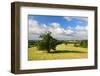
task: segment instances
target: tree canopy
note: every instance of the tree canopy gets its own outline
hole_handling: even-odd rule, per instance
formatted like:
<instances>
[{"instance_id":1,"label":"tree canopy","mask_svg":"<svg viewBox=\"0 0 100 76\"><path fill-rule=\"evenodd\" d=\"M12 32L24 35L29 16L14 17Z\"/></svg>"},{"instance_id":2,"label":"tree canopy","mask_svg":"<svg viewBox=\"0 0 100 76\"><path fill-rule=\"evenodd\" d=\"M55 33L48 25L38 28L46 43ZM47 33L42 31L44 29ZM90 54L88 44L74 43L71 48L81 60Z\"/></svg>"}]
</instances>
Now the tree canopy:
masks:
<instances>
[{"instance_id":1,"label":"tree canopy","mask_svg":"<svg viewBox=\"0 0 100 76\"><path fill-rule=\"evenodd\" d=\"M51 36L51 32L47 32L44 34L40 35L40 38L43 39L39 41L38 44L38 48L42 50L45 50L50 53L51 51L50 52L51 49L56 50L56 46L59 44L61 44L61 42Z\"/></svg>"}]
</instances>

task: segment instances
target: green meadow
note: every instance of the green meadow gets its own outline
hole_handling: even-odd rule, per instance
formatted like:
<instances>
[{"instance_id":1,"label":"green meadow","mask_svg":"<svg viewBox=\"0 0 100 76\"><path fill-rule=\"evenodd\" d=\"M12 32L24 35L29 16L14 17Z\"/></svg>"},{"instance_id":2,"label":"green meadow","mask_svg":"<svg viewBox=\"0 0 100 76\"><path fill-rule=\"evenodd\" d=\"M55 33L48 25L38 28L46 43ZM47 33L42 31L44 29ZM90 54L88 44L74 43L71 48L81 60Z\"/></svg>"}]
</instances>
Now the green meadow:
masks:
<instances>
[{"instance_id":1,"label":"green meadow","mask_svg":"<svg viewBox=\"0 0 100 76\"><path fill-rule=\"evenodd\" d=\"M66 44L68 45L64 44L59 44L61 45L57 45L55 52L54 50L50 50L53 52L49 53L47 51L43 50L38 50L38 48L36 46L28 48L28 59L29 61L34 60L50 60L63 59L81 59L89 57L88 56L88 48L76 47L75 48L74 44Z\"/></svg>"}]
</instances>

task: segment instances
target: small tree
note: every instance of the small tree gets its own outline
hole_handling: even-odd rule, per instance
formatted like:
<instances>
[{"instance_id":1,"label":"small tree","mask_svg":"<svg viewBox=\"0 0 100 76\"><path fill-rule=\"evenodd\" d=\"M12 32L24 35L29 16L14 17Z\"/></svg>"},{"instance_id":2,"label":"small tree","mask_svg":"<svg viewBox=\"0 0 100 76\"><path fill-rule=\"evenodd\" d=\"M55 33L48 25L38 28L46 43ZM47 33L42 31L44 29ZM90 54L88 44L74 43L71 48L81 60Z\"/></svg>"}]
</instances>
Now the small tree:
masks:
<instances>
[{"instance_id":1,"label":"small tree","mask_svg":"<svg viewBox=\"0 0 100 76\"><path fill-rule=\"evenodd\" d=\"M51 32L47 32L47 33L40 35L40 38L42 38L42 40L38 42L38 48L41 50L46 50L49 54L51 51L50 52L51 49L56 50L56 46L61 43L62 42L60 42L51 36Z\"/></svg>"},{"instance_id":2,"label":"small tree","mask_svg":"<svg viewBox=\"0 0 100 76\"><path fill-rule=\"evenodd\" d=\"M86 48L88 47L88 40L82 40L80 44L81 47Z\"/></svg>"}]
</instances>

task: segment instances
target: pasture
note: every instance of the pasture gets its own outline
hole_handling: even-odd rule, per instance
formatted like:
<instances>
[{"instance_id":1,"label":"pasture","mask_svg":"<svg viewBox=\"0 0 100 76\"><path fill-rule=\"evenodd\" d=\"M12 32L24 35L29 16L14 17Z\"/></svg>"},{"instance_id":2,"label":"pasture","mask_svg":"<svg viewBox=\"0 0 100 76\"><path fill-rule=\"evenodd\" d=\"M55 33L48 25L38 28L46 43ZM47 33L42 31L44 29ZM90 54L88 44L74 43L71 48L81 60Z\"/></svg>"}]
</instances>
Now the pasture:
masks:
<instances>
[{"instance_id":1,"label":"pasture","mask_svg":"<svg viewBox=\"0 0 100 76\"><path fill-rule=\"evenodd\" d=\"M76 47L75 48L74 44L70 44L64 45L66 44L61 44L57 46L55 51L51 50L53 51L50 53L49 53L46 51L42 50L38 50L36 46L34 47L28 48L28 59L29 61L34 60L50 60L63 59L81 59L89 57L88 56L88 48Z\"/></svg>"}]
</instances>

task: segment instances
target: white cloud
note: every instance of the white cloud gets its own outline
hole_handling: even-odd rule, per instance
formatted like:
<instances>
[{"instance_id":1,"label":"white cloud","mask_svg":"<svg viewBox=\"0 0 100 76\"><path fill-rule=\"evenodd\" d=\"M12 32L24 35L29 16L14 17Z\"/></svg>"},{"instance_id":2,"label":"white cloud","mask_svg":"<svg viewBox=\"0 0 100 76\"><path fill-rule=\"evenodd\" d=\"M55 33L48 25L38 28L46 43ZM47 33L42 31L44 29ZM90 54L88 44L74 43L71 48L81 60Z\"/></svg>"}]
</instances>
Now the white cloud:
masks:
<instances>
[{"instance_id":1,"label":"white cloud","mask_svg":"<svg viewBox=\"0 0 100 76\"><path fill-rule=\"evenodd\" d=\"M46 29L45 30L46 25L42 24L44 25L42 26L35 20L29 20L29 33L33 33L38 34L44 33Z\"/></svg>"},{"instance_id":2,"label":"white cloud","mask_svg":"<svg viewBox=\"0 0 100 76\"><path fill-rule=\"evenodd\" d=\"M45 32L46 31L45 27L47 26L43 24L43 26L39 25L39 23L35 20L30 19L29 22L29 31L28 35L29 33L29 38L30 40L35 39L39 39L39 36L40 34Z\"/></svg>"},{"instance_id":3,"label":"white cloud","mask_svg":"<svg viewBox=\"0 0 100 76\"><path fill-rule=\"evenodd\" d=\"M60 24L55 22L54 22L50 24L52 26L50 27L56 28L60 27Z\"/></svg>"},{"instance_id":4,"label":"white cloud","mask_svg":"<svg viewBox=\"0 0 100 76\"><path fill-rule=\"evenodd\" d=\"M47 25L45 24L40 25L44 27L42 28L47 28Z\"/></svg>"},{"instance_id":5,"label":"white cloud","mask_svg":"<svg viewBox=\"0 0 100 76\"><path fill-rule=\"evenodd\" d=\"M65 32L63 33L68 34L72 34L74 32L70 29L67 29L63 31Z\"/></svg>"},{"instance_id":6,"label":"white cloud","mask_svg":"<svg viewBox=\"0 0 100 76\"><path fill-rule=\"evenodd\" d=\"M49 27L48 31L52 32L52 36L56 38L61 38L62 37L63 38L63 36L66 36L66 35L71 34L73 33L73 31L69 29L65 29L61 27L61 25L59 23L52 23L52 25ZM62 36L62 35L64 35ZM59 36L59 37L58 37ZM61 37L60 36L61 36Z\"/></svg>"},{"instance_id":7,"label":"white cloud","mask_svg":"<svg viewBox=\"0 0 100 76\"><path fill-rule=\"evenodd\" d=\"M48 31L52 32L53 35L60 34L62 34L64 29L60 27L60 24L58 23L53 22L55 23L51 23L48 29Z\"/></svg>"},{"instance_id":8,"label":"white cloud","mask_svg":"<svg viewBox=\"0 0 100 76\"><path fill-rule=\"evenodd\" d=\"M88 20L88 18L86 17L74 17L70 16L66 16L63 18L67 20L68 21L72 21L70 20L75 19L79 20L79 22L83 21L87 22Z\"/></svg>"},{"instance_id":9,"label":"white cloud","mask_svg":"<svg viewBox=\"0 0 100 76\"><path fill-rule=\"evenodd\" d=\"M74 28L77 30L87 30L88 27L86 26L82 26L78 25Z\"/></svg>"},{"instance_id":10,"label":"white cloud","mask_svg":"<svg viewBox=\"0 0 100 76\"><path fill-rule=\"evenodd\" d=\"M86 17L76 17L77 20L83 21L87 22L88 20L88 18Z\"/></svg>"},{"instance_id":11,"label":"white cloud","mask_svg":"<svg viewBox=\"0 0 100 76\"><path fill-rule=\"evenodd\" d=\"M72 40L70 39L77 39L75 40L80 39L87 39L87 34L88 30L87 32L87 26L84 27L84 26L77 25L75 28L70 27L65 29L66 28L62 28L60 24L55 22L51 23L48 27L46 24L41 24L37 22L39 21L33 20L30 19L29 22L29 40L35 39L33 40L40 39L39 37L41 34L46 32L49 31L51 32L53 37L58 39L62 39L60 40L65 39L67 40L68 39Z\"/></svg>"},{"instance_id":12,"label":"white cloud","mask_svg":"<svg viewBox=\"0 0 100 76\"><path fill-rule=\"evenodd\" d=\"M72 19L73 18L69 16L65 16L64 19L68 20L66 21L71 21Z\"/></svg>"},{"instance_id":13,"label":"white cloud","mask_svg":"<svg viewBox=\"0 0 100 76\"><path fill-rule=\"evenodd\" d=\"M76 36L74 36L78 39L87 39L88 37L88 26L83 26L77 25L75 28L76 31L75 32Z\"/></svg>"}]
</instances>

